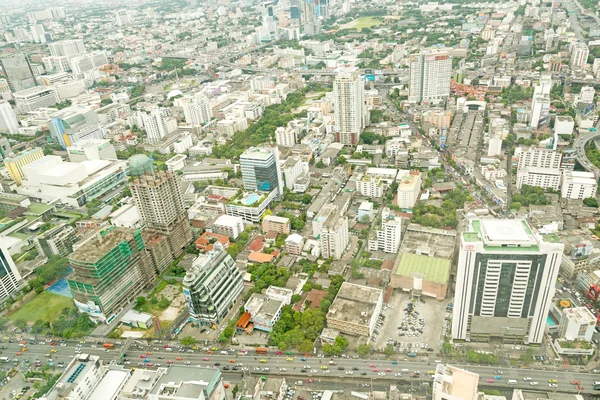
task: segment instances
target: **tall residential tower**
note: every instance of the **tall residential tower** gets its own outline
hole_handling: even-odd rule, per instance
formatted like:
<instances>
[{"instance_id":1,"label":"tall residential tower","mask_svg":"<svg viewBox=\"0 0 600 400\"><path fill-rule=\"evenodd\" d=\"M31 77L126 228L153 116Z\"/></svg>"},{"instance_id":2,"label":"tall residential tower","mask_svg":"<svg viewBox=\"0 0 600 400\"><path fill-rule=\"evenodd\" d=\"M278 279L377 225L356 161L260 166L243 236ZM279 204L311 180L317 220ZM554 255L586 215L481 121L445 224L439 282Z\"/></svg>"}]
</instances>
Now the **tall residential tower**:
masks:
<instances>
[{"instance_id":1,"label":"tall residential tower","mask_svg":"<svg viewBox=\"0 0 600 400\"><path fill-rule=\"evenodd\" d=\"M334 110L335 129L337 141L345 145L354 146L358 143L361 131L369 122L369 112L367 111L364 92L364 81L357 68L344 68L338 71L333 84Z\"/></svg>"},{"instance_id":2,"label":"tall residential tower","mask_svg":"<svg viewBox=\"0 0 600 400\"><path fill-rule=\"evenodd\" d=\"M450 85L452 74L452 60L447 51L435 50L427 50L415 55L410 55L410 69L409 92L408 100L412 103L424 102L439 103L448 98L450 94Z\"/></svg>"},{"instance_id":3,"label":"tall residential tower","mask_svg":"<svg viewBox=\"0 0 600 400\"><path fill-rule=\"evenodd\" d=\"M254 147L250 148L240 155L240 163L244 188L248 191L264 191L268 192L277 191L277 199L281 199L283 195L283 178L279 158L279 151L277 147L268 147Z\"/></svg>"}]
</instances>

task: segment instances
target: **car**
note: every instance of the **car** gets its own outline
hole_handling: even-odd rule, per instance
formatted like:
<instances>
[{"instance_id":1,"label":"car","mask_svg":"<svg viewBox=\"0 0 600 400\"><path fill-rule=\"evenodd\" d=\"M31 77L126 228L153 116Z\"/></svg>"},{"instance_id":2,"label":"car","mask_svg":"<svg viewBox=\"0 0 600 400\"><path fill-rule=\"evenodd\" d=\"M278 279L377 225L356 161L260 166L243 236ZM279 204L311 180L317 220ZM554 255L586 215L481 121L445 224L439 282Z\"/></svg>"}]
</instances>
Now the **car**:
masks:
<instances>
[{"instance_id":1,"label":"car","mask_svg":"<svg viewBox=\"0 0 600 400\"><path fill-rule=\"evenodd\" d=\"M395 373L394 376L401 377L402 375L402 373Z\"/></svg>"},{"instance_id":2,"label":"car","mask_svg":"<svg viewBox=\"0 0 600 400\"><path fill-rule=\"evenodd\" d=\"M315 381L312 379L306 379L306 381L304 382L308 383L312 383Z\"/></svg>"},{"instance_id":3,"label":"car","mask_svg":"<svg viewBox=\"0 0 600 400\"><path fill-rule=\"evenodd\" d=\"M220 366L220 363L219 362L215 362L214 365L215 366Z\"/></svg>"},{"instance_id":4,"label":"car","mask_svg":"<svg viewBox=\"0 0 600 400\"><path fill-rule=\"evenodd\" d=\"M208 361L211 359L208 357L203 357L202 360L204 361Z\"/></svg>"},{"instance_id":5,"label":"car","mask_svg":"<svg viewBox=\"0 0 600 400\"><path fill-rule=\"evenodd\" d=\"M378 375L381 376L385 376L386 375L385 372L379 372Z\"/></svg>"},{"instance_id":6,"label":"car","mask_svg":"<svg viewBox=\"0 0 600 400\"><path fill-rule=\"evenodd\" d=\"M178 356L177 355L176 360L180 361L184 359L182 358L184 357Z\"/></svg>"},{"instance_id":7,"label":"car","mask_svg":"<svg viewBox=\"0 0 600 400\"><path fill-rule=\"evenodd\" d=\"M530 377L524 377L523 380L526 381L532 381L532 378Z\"/></svg>"},{"instance_id":8,"label":"car","mask_svg":"<svg viewBox=\"0 0 600 400\"><path fill-rule=\"evenodd\" d=\"M487 378L486 381L488 383L493 383L496 381L492 378Z\"/></svg>"},{"instance_id":9,"label":"car","mask_svg":"<svg viewBox=\"0 0 600 400\"><path fill-rule=\"evenodd\" d=\"M495 378L494 379L498 380L502 380L503 378L503 376L501 375L497 375L493 377Z\"/></svg>"},{"instance_id":10,"label":"car","mask_svg":"<svg viewBox=\"0 0 600 400\"><path fill-rule=\"evenodd\" d=\"M53 353L57 353L57 350L55 349L51 349L51 351L49 352Z\"/></svg>"},{"instance_id":11,"label":"car","mask_svg":"<svg viewBox=\"0 0 600 400\"><path fill-rule=\"evenodd\" d=\"M352 367L352 370L357 371L360 369L357 367Z\"/></svg>"},{"instance_id":12,"label":"car","mask_svg":"<svg viewBox=\"0 0 600 400\"><path fill-rule=\"evenodd\" d=\"M379 372L379 369L375 368L374 369L373 367L372 372Z\"/></svg>"},{"instance_id":13,"label":"car","mask_svg":"<svg viewBox=\"0 0 600 400\"><path fill-rule=\"evenodd\" d=\"M229 363L235 363L238 362L234 359L231 359L230 358Z\"/></svg>"},{"instance_id":14,"label":"car","mask_svg":"<svg viewBox=\"0 0 600 400\"><path fill-rule=\"evenodd\" d=\"M392 369L390 368L385 368L385 370L383 371L388 372L392 372Z\"/></svg>"},{"instance_id":15,"label":"car","mask_svg":"<svg viewBox=\"0 0 600 400\"><path fill-rule=\"evenodd\" d=\"M305 372L303 373L307 372L307 370L303 368L302 370L301 368L301 372Z\"/></svg>"},{"instance_id":16,"label":"car","mask_svg":"<svg viewBox=\"0 0 600 400\"><path fill-rule=\"evenodd\" d=\"M185 365L189 365L192 363L189 361L185 361L184 365L185 363Z\"/></svg>"},{"instance_id":17,"label":"car","mask_svg":"<svg viewBox=\"0 0 600 400\"><path fill-rule=\"evenodd\" d=\"M376 364L370 364L367 366L372 367L376 367Z\"/></svg>"},{"instance_id":18,"label":"car","mask_svg":"<svg viewBox=\"0 0 600 400\"><path fill-rule=\"evenodd\" d=\"M346 371L345 374L348 375L353 375L353 371Z\"/></svg>"},{"instance_id":19,"label":"car","mask_svg":"<svg viewBox=\"0 0 600 400\"><path fill-rule=\"evenodd\" d=\"M576 380L574 380L570 382L572 385L580 385L581 382Z\"/></svg>"},{"instance_id":20,"label":"car","mask_svg":"<svg viewBox=\"0 0 600 400\"><path fill-rule=\"evenodd\" d=\"M361 375L363 376L368 374L366 372L362 372Z\"/></svg>"},{"instance_id":21,"label":"car","mask_svg":"<svg viewBox=\"0 0 600 400\"><path fill-rule=\"evenodd\" d=\"M285 368L279 368L280 371L285 372L288 370Z\"/></svg>"},{"instance_id":22,"label":"car","mask_svg":"<svg viewBox=\"0 0 600 400\"><path fill-rule=\"evenodd\" d=\"M584 390L584 387L580 385L577 385L576 388L577 390L582 391Z\"/></svg>"},{"instance_id":23,"label":"car","mask_svg":"<svg viewBox=\"0 0 600 400\"><path fill-rule=\"evenodd\" d=\"M171 364L174 362L171 360L167 360L166 362L167 364Z\"/></svg>"},{"instance_id":24,"label":"car","mask_svg":"<svg viewBox=\"0 0 600 400\"><path fill-rule=\"evenodd\" d=\"M551 388L556 388L559 386L555 383L550 383L549 386Z\"/></svg>"},{"instance_id":25,"label":"car","mask_svg":"<svg viewBox=\"0 0 600 400\"><path fill-rule=\"evenodd\" d=\"M548 382L551 383L556 383L559 382L555 379L549 379Z\"/></svg>"},{"instance_id":26,"label":"car","mask_svg":"<svg viewBox=\"0 0 600 400\"><path fill-rule=\"evenodd\" d=\"M529 383L531 384L529 385L533 386L537 386L539 383L537 381L533 381Z\"/></svg>"},{"instance_id":27,"label":"car","mask_svg":"<svg viewBox=\"0 0 600 400\"><path fill-rule=\"evenodd\" d=\"M287 362L292 362L293 360L293 358L289 357L287 358L286 359Z\"/></svg>"},{"instance_id":28,"label":"car","mask_svg":"<svg viewBox=\"0 0 600 400\"><path fill-rule=\"evenodd\" d=\"M226 365L227 366L222 367L223 370L230 370L230 367Z\"/></svg>"},{"instance_id":29,"label":"car","mask_svg":"<svg viewBox=\"0 0 600 400\"><path fill-rule=\"evenodd\" d=\"M326 366L321 366L322 371L323 370L327 370L329 368Z\"/></svg>"},{"instance_id":30,"label":"car","mask_svg":"<svg viewBox=\"0 0 600 400\"><path fill-rule=\"evenodd\" d=\"M265 363L268 361L266 359L262 359L261 358L260 363Z\"/></svg>"}]
</instances>

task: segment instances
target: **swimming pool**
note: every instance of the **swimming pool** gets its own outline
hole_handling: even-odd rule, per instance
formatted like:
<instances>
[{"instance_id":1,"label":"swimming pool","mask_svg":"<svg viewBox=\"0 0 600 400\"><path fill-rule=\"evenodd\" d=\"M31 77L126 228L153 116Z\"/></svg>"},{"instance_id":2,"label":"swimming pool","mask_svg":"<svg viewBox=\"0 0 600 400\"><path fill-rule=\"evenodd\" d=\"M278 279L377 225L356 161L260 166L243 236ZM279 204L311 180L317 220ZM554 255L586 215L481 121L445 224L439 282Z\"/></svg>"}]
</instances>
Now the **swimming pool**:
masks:
<instances>
[{"instance_id":1,"label":"swimming pool","mask_svg":"<svg viewBox=\"0 0 600 400\"><path fill-rule=\"evenodd\" d=\"M66 279L70 274L72 272L72 268L68 268L68 272L66 277L55 282L52 286L51 286L45 291L60 295L65 297L72 298L73 296L71 291L66 280Z\"/></svg>"},{"instance_id":2,"label":"swimming pool","mask_svg":"<svg viewBox=\"0 0 600 400\"><path fill-rule=\"evenodd\" d=\"M261 197L257 194L252 193L247 195L243 198L241 199L241 203L246 206L252 205L253 204L257 202L260 198Z\"/></svg>"},{"instance_id":3,"label":"swimming pool","mask_svg":"<svg viewBox=\"0 0 600 400\"><path fill-rule=\"evenodd\" d=\"M552 316L548 316L547 319L547 325L550 327L555 327L557 325L551 317Z\"/></svg>"}]
</instances>

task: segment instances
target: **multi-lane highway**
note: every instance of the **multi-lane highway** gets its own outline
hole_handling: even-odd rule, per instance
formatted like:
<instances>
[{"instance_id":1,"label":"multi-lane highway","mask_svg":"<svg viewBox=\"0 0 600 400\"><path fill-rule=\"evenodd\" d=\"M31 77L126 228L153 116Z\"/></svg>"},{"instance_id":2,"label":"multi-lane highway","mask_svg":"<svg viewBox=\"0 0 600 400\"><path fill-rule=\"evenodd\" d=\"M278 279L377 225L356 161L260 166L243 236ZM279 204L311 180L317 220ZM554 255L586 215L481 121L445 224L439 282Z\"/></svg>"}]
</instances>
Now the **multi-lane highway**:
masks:
<instances>
[{"instance_id":1,"label":"multi-lane highway","mask_svg":"<svg viewBox=\"0 0 600 400\"><path fill-rule=\"evenodd\" d=\"M591 131L581 135L576 138L574 143L574 147L576 151L576 158L579 163L588 171L593 172L598 176L600 176L600 169L591 163L587 157L585 149L586 144L591 140L595 139L600 137L600 132L596 131ZM599 123L596 129L600 128L600 124Z\"/></svg>"},{"instance_id":2,"label":"multi-lane highway","mask_svg":"<svg viewBox=\"0 0 600 400\"><path fill-rule=\"evenodd\" d=\"M336 365L329 365L330 359L325 357L281 354L256 355L250 352L246 355L240 355L233 350L221 355L223 349L215 350L213 355L202 349L180 348L177 342L168 343L170 350L158 341L151 343L131 341L126 345L119 346L107 351L97 342L86 342L70 341L51 345L49 339L42 344L40 339L35 345L28 337L22 337L27 343L27 351L17 356L22 347L16 338L12 338L13 343L6 341L2 344L2 357L8 357L10 361L1 365L5 368L13 367L13 360L17 359L20 369L25 367L24 360L28 359L32 368L38 360L42 364L47 364L50 358L56 366L60 360L66 364L79 352L99 356L105 362L118 362L131 367L146 366L149 362L153 368L170 364L220 368L228 379L239 378L242 374L279 375L296 380L307 380L334 379L345 382L374 384L379 383L431 381L428 371L435 370L436 363L433 359L429 361L404 359L393 360L389 359L335 358ZM558 369L553 367L545 370L537 369L515 369L495 366L457 365L480 375L480 385L490 387L508 385L508 380L517 380L515 387L532 388L530 381L523 380L530 377L532 382L538 382L537 389L577 392L571 381L580 381L586 392L592 392L592 382L599 379L598 374L584 371ZM549 389L549 379L558 380L558 389ZM486 383L486 379L502 374L502 379L491 383ZM416 371L420 372L420 378L411 377Z\"/></svg>"}]
</instances>

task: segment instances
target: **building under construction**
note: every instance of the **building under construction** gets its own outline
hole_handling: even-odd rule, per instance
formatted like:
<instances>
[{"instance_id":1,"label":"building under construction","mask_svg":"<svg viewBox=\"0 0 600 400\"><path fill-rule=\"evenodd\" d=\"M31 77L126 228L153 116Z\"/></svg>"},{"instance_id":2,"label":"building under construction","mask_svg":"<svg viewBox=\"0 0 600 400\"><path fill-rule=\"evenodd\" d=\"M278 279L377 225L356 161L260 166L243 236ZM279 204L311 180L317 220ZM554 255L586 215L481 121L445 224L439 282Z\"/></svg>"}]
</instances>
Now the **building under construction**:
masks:
<instances>
[{"instance_id":1,"label":"building under construction","mask_svg":"<svg viewBox=\"0 0 600 400\"><path fill-rule=\"evenodd\" d=\"M94 320L102 322L111 322L125 305L135 300L148 282L153 282L155 275L153 264L145 250L146 246L141 231L127 228L115 228L108 231L102 231L82 245L68 257L70 265L73 269L73 273L69 276L68 283L73 294L76 306L83 312L88 313Z\"/></svg>"}]
</instances>

